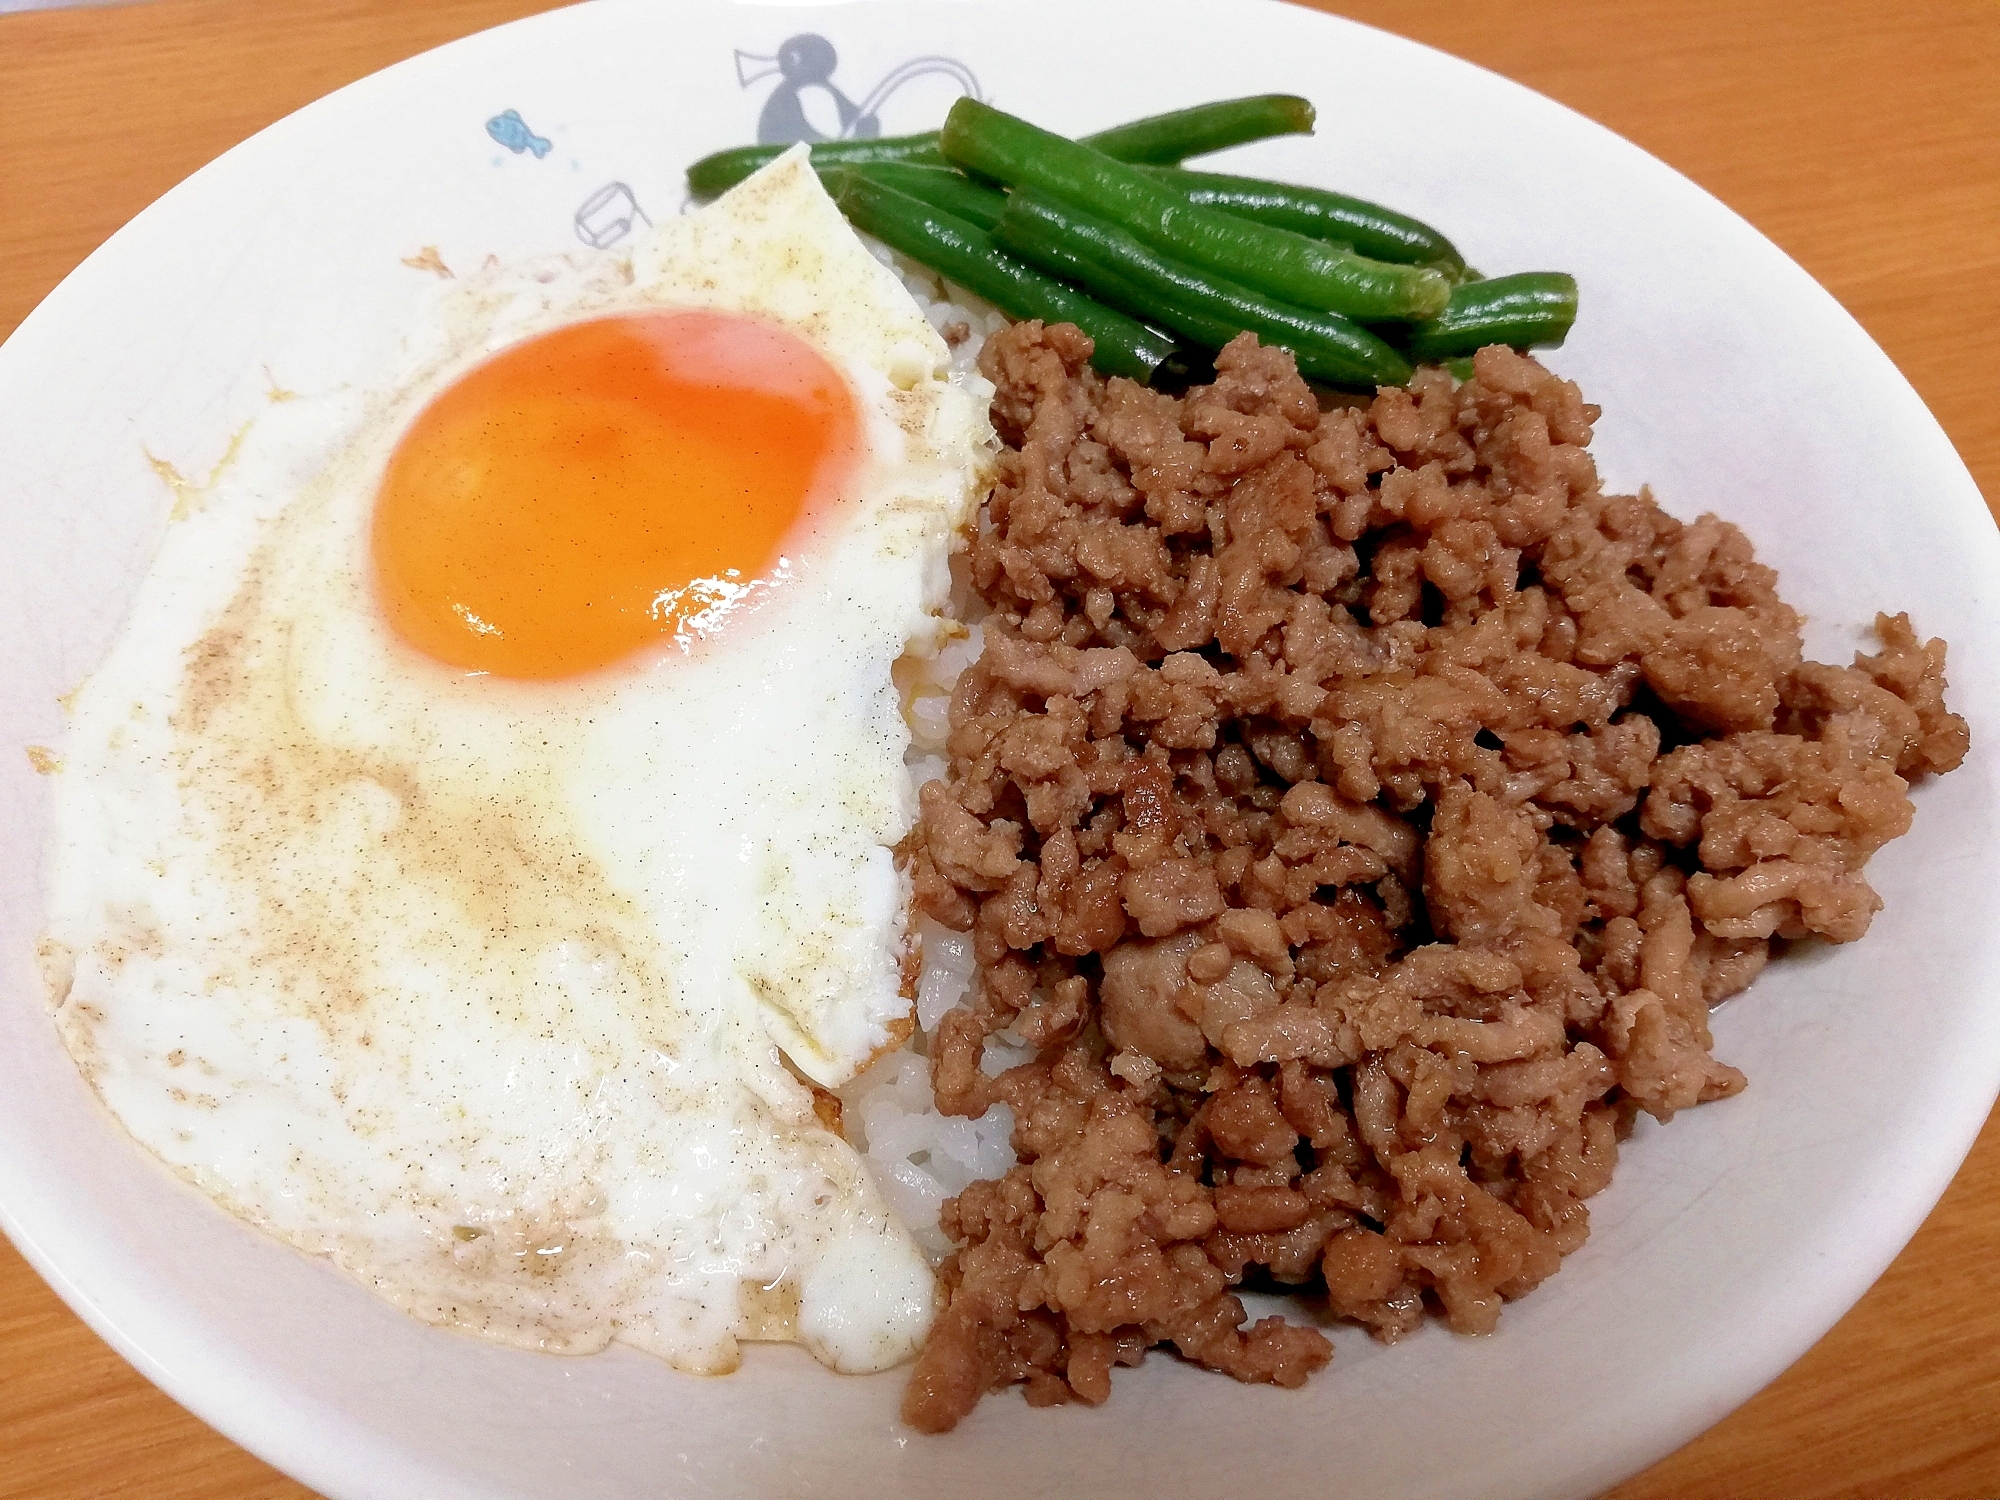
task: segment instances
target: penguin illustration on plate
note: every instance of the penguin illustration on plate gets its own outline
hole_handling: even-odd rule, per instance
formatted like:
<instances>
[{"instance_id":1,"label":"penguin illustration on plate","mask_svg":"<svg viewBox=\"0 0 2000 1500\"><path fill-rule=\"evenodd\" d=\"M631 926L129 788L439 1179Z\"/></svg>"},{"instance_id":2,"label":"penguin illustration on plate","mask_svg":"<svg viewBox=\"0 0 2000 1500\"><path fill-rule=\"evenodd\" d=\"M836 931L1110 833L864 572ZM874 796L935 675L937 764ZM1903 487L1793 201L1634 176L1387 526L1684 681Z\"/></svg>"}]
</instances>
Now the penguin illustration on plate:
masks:
<instances>
[{"instance_id":1,"label":"penguin illustration on plate","mask_svg":"<svg viewBox=\"0 0 2000 1500\"><path fill-rule=\"evenodd\" d=\"M831 80L838 61L834 45L821 35L802 32L783 41L774 56L735 51L739 82L743 87L775 73L781 80L760 112L756 140L765 145L843 139L873 139L881 134L880 107L898 88L916 77L940 73L956 80L965 94L981 98L975 76L960 61L938 56L916 57L896 67L857 104Z\"/></svg>"}]
</instances>

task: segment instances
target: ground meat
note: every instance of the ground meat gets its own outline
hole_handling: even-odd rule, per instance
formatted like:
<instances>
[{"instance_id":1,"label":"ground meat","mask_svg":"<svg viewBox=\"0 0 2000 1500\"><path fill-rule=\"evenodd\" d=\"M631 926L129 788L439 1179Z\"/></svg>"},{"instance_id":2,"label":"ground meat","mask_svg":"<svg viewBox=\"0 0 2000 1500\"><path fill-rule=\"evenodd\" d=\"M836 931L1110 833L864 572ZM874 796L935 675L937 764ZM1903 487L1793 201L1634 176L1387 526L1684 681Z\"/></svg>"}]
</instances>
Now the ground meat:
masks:
<instances>
[{"instance_id":1,"label":"ground meat","mask_svg":"<svg viewBox=\"0 0 2000 1500\"><path fill-rule=\"evenodd\" d=\"M1967 726L1944 708L1944 643L1920 642L1904 616L1877 619L1883 651L1842 668L1802 662L1798 618L1737 528L1710 515L1684 525L1641 496L1603 494L1587 448L1596 411L1534 360L1490 347L1463 384L1433 368L1367 402L1318 400L1286 354L1241 336L1218 357L1216 382L1178 399L1091 372L1080 332L1028 322L991 339L982 355L1006 452L969 556L970 581L986 608L983 656L962 676L950 709L949 780L928 784L907 855L920 908L974 938L979 982L930 1038L938 1107L970 1116L1007 1101L1020 1165L945 1205L944 1305L914 1372L903 1413L919 1429L948 1429L989 1389L1020 1381L1031 1404L1107 1399L1112 1370L1159 1344L1240 1380L1297 1386L1332 1356L1319 1328L1271 1317L1250 1325L1236 1287L1299 1288L1313 1307L1394 1340L1435 1309L1458 1331L1483 1332L1577 1248L1636 1111L1659 1117L1742 1089L1743 1075L1712 1057L1707 1008L1751 982L1777 938L1859 938L1880 902L1863 877L1868 855L1910 826L1909 778L1959 764ZM995 1032L1033 1045L1036 1060L989 1077L981 1056Z\"/></svg>"}]
</instances>

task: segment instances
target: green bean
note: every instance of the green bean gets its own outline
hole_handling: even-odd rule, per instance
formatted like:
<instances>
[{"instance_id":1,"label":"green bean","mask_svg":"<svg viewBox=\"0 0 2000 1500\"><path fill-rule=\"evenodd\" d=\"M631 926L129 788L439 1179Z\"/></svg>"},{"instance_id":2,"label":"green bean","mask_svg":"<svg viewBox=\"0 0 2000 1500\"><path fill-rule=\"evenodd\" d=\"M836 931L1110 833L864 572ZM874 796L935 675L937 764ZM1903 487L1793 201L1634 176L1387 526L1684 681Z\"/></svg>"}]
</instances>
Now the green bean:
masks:
<instances>
[{"instance_id":1,"label":"green bean","mask_svg":"<svg viewBox=\"0 0 2000 1500\"><path fill-rule=\"evenodd\" d=\"M1217 173L1196 172L1176 167L1147 167L1148 174L1187 196L1192 202L1319 239L1344 242L1359 253L1382 261L1447 267L1454 275L1464 269L1463 256L1441 232L1417 219L1369 201L1326 190Z\"/></svg>"},{"instance_id":2,"label":"green bean","mask_svg":"<svg viewBox=\"0 0 2000 1500\"><path fill-rule=\"evenodd\" d=\"M1183 159L1282 134L1312 134L1315 117L1314 105L1302 97L1287 95L1263 95L1213 102L1144 118L1079 138L1081 143L1118 160L1136 164L1177 164Z\"/></svg>"},{"instance_id":3,"label":"green bean","mask_svg":"<svg viewBox=\"0 0 2000 1500\"><path fill-rule=\"evenodd\" d=\"M1145 382L1179 350L1172 340L995 249L991 236L972 222L872 180L858 170L846 170L831 185L836 203L855 226L994 304L1011 319L1073 323L1094 340L1092 363L1101 371Z\"/></svg>"},{"instance_id":4,"label":"green bean","mask_svg":"<svg viewBox=\"0 0 2000 1500\"><path fill-rule=\"evenodd\" d=\"M1157 249L1292 304L1361 319L1425 319L1442 311L1451 291L1449 278L1434 268L1390 264L1361 257L1298 234L1195 205L1144 172L971 99L961 97L950 110L940 141L945 156L960 167L1015 187L1031 187L1068 200L1134 234Z\"/></svg>"},{"instance_id":5,"label":"green bean","mask_svg":"<svg viewBox=\"0 0 2000 1500\"><path fill-rule=\"evenodd\" d=\"M1213 102L1138 120L1081 138L1085 144L1121 160L1167 163L1281 133L1310 133L1315 112L1310 102L1295 96L1267 95ZM809 147L816 171L860 163L909 162L942 165L936 130L907 136L820 142ZM691 194L704 200L719 195L790 148L786 143L729 148L698 160L686 172Z\"/></svg>"},{"instance_id":6,"label":"green bean","mask_svg":"<svg viewBox=\"0 0 2000 1500\"><path fill-rule=\"evenodd\" d=\"M1359 325L1336 315L1288 306L1257 291L1165 257L1123 229L1034 189L1024 187L1011 193L995 237L1000 246L1045 269L1071 277L1100 298L1158 322L1211 350L1246 330L1292 351L1303 374L1330 384L1365 387L1404 383L1411 367L1392 347Z\"/></svg>"},{"instance_id":7,"label":"green bean","mask_svg":"<svg viewBox=\"0 0 2000 1500\"><path fill-rule=\"evenodd\" d=\"M866 162L911 161L944 165L938 149L938 133L934 131L908 136L820 142L810 146L811 163L816 170L828 170L843 165ZM739 147L717 152L698 160L686 170L689 189L696 198L707 199L721 194L791 148L788 143Z\"/></svg>"},{"instance_id":8,"label":"green bean","mask_svg":"<svg viewBox=\"0 0 2000 1500\"><path fill-rule=\"evenodd\" d=\"M881 162L834 169L855 172L870 181L902 193L950 213L989 231L998 223L1006 202L1006 194L975 182L953 168L902 162Z\"/></svg>"},{"instance_id":9,"label":"green bean","mask_svg":"<svg viewBox=\"0 0 2000 1500\"><path fill-rule=\"evenodd\" d=\"M1411 325L1399 341L1413 360L1431 362L1469 354L1491 343L1521 348L1560 345L1573 325L1577 310L1577 283L1571 274L1556 272L1528 272L1466 283L1454 289L1445 310L1435 318Z\"/></svg>"}]
</instances>

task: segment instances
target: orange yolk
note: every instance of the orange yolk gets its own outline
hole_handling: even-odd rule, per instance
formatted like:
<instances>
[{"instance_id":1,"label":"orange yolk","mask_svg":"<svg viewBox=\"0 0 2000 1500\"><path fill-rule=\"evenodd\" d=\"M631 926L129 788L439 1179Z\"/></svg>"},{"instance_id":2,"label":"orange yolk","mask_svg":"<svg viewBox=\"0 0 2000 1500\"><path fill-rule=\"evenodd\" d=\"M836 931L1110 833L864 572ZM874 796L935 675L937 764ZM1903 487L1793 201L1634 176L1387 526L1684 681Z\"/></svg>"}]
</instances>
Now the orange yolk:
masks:
<instances>
[{"instance_id":1,"label":"orange yolk","mask_svg":"<svg viewBox=\"0 0 2000 1500\"><path fill-rule=\"evenodd\" d=\"M861 431L853 397L841 373L797 335L747 316L700 311L626 313L569 325L510 347L464 375L428 404L398 443L377 496L371 541L378 596L392 626L409 645L451 666L513 678L554 679L599 669L664 639L771 570L789 536L833 501L859 461Z\"/></svg>"}]
</instances>

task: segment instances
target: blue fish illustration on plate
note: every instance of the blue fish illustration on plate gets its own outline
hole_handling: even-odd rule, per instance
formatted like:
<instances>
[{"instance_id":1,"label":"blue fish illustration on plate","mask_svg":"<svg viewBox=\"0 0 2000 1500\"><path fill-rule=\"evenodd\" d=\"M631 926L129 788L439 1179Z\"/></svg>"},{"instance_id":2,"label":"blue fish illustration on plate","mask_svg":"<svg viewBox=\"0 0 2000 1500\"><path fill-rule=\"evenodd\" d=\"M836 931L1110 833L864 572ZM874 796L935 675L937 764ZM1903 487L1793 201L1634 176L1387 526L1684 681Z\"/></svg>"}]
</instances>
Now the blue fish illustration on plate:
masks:
<instances>
[{"instance_id":1,"label":"blue fish illustration on plate","mask_svg":"<svg viewBox=\"0 0 2000 1500\"><path fill-rule=\"evenodd\" d=\"M546 156L552 148L551 140L533 133L516 109L509 109L486 121L486 131L493 140L517 155L530 151L538 159Z\"/></svg>"}]
</instances>

